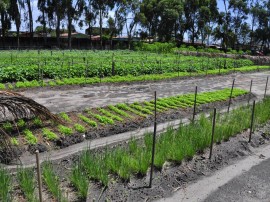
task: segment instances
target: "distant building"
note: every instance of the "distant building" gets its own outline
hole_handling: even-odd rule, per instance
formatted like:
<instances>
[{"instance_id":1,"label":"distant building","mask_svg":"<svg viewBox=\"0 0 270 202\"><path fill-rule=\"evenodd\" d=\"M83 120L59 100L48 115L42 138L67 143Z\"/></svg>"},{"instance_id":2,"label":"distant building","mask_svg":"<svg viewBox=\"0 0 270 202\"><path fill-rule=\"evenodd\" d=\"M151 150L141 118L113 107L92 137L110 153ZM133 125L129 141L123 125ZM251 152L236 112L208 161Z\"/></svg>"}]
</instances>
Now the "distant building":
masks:
<instances>
[{"instance_id":1,"label":"distant building","mask_svg":"<svg viewBox=\"0 0 270 202\"><path fill-rule=\"evenodd\" d=\"M88 39L91 37L89 35L81 33L75 32L73 33L71 33L71 38L84 38ZM68 38L68 33L62 33L64 34L60 34L60 38Z\"/></svg>"}]
</instances>

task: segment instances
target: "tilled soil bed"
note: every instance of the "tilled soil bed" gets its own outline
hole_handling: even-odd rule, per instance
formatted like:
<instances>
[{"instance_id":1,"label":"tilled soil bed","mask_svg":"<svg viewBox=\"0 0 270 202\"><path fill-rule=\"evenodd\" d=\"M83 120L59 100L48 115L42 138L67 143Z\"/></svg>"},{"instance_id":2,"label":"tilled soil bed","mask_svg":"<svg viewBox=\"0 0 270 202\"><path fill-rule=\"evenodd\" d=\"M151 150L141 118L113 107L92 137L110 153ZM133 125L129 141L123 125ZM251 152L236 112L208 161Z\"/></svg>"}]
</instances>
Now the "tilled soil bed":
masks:
<instances>
[{"instance_id":1,"label":"tilled soil bed","mask_svg":"<svg viewBox=\"0 0 270 202\"><path fill-rule=\"evenodd\" d=\"M92 140L98 138L105 137L139 129L140 128L144 128L153 125L154 121L154 115L150 115L146 118L138 116L133 119L126 119L122 122L117 122L113 125L107 125L89 129L85 134L81 133L76 133L70 136L62 136L57 140L49 142L40 138L40 142L36 145L24 145L20 147L12 147L10 151L5 151L7 150L0 151L0 160L3 162L10 163L15 162L18 156L25 156L34 154L37 149L41 152L48 152L48 151L61 149L84 141L86 139ZM173 109L163 112L157 113L157 123L163 123L169 121L185 118L192 118L193 108L189 107L191 108L179 109L177 110ZM201 112L209 112L215 108L220 109L224 109L228 104L229 100L214 102L197 106L196 111L197 114ZM231 99L232 106L247 102L248 98L255 98L254 94L247 94ZM72 114L76 114L76 112L68 113L72 118ZM42 137L41 133L38 137Z\"/></svg>"}]
</instances>

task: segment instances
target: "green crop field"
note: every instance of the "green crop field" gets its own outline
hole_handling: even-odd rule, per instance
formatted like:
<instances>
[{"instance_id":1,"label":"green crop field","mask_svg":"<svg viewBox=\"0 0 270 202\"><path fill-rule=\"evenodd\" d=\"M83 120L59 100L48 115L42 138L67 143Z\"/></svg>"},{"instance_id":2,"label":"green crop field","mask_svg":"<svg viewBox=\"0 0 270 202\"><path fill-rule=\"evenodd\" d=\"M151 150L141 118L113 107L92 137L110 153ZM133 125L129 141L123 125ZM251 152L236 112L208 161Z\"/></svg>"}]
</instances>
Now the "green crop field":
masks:
<instances>
[{"instance_id":1,"label":"green crop field","mask_svg":"<svg viewBox=\"0 0 270 202\"><path fill-rule=\"evenodd\" d=\"M80 78L105 78L113 76L130 76L134 77L146 75L157 75L177 73L182 75L184 73L197 73L216 70L223 70L236 69L242 67L252 66L254 62L244 59L237 60L229 58L213 58L189 56L185 56L171 53L161 54L146 52L122 51L43 51L0 51L0 83L4 84L8 82L31 82L29 86L19 83L16 87L28 87L40 85L40 82L45 82L44 85L61 85L60 79L65 84L73 83L75 81L68 82L69 79ZM58 80L58 82L47 82L50 80Z\"/></svg>"}]
</instances>

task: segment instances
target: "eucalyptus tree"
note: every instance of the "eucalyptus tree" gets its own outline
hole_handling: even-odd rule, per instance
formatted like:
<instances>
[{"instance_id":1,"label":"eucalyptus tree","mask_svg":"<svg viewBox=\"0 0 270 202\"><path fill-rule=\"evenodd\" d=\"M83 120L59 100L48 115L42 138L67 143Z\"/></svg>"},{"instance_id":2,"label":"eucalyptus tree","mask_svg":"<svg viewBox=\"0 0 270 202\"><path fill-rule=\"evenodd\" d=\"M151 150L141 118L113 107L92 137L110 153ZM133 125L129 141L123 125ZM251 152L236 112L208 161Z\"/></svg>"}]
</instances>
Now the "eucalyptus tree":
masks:
<instances>
[{"instance_id":1,"label":"eucalyptus tree","mask_svg":"<svg viewBox=\"0 0 270 202\"><path fill-rule=\"evenodd\" d=\"M73 25L72 24L73 20L78 21L81 16L82 13L85 7L85 1L83 0L65 0L64 4L65 8L65 14L67 18L68 26L68 46L70 50L72 47L72 39L71 37Z\"/></svg>"},{"instance_id":2,"label":"eucalyptus tree","mask_svg":"<svg viewBox=\"0 0 270 202\"><path fill-rule=\"evenodd\" d=\"M20 46L20 42L19 38L20 34L21 20L21 8L22 2L18 0L10 0L10 5L8 9L8 12L10 16L10 19L15 22L16 30L17 44L17 48L21 47Z\"/></svg>"},{"instance_id":3,"label":"eucalyptus tree","mask_svg":"<svg viewBox=\"0 0 270 202\"><path fill-rule=\"evenodd\" d=\"M161 41L169 41L171 40L173 35L176 35L177 21L181 16L183 12L184 2L185 1L173 0L162 0L158 2L159 21L158 22L157 32L159 37L160 42Z\"/></svg>"},{"instance_id":4,"label":"eucalyptus tree","mask_svg":"<svg viewBox=\"0 0 270 202\"><path fill-rule=\"evenodd\" d=\"M34 32L33 27L33 18L32 5L32 1L30 0L21 0L21 6L24 11L25 11L24 15L25 21L28 21L27 26L29 30L31 44L33 41L33 36Z\"/></svg>"},{"instance_id":5,"label":"eucalyptus tree","mask_svg":"<svg viewBox=\"0 0 270 202\"><path fill-rule=\"evenodd\" d=\"M92 29L96 22L96 20L98 13L93 7L93 4L94 0L87 0L85 1L84 10L84 22L86 26L87 24L88 28L88 33L90 36L90 46L92 50Z\"/></svg>"},{"instance_id":6,"label":"eucalyptus tree","mask_svg":"<svg viewBox=\"0 0 270 202\"><path fill-rule=\"evenodd\" d=\"M103 27L103 19L106 17L108 17L108 12L114 8L114 6L115 0L93 0L93 5L92 3L93 9L94 9L98 12L99 18L100 37L100 44L102 49L103 41L102 43L103 33L102 29Z\"/></svg>"},{"instance_id":7,"label":"eucalyptus tree","mask_svg":"<svg viewBox=\"0 0 270 202\"><path fill-rule=\"evenodd\" d=\"M254 13L257 20L257 28L254 33L254 41L256 41L261 44L261 49L262 51L263 47L267 46L269 50L270 36L270 1L264 1L257 5L257 9L256 13Z\"/></svg>"},{"instance_id":8,"label":"eucalyptus tree","mask_svg":"<svg viewBox=\"0 0 270 202\"><path fill-rule=\"evenodd\" d=\"M146 28L148 31L148 35L151 37L156 37L158 24L159 23L159 19L158 2L160 0L142 0L140 7L141 18L140 19L141 26Z\"/></svg>"},{"instance_id":9,"label":"eucalyptus tree","mask_svg":"<svg viewBox=\"0 0 270 202\"><path fill-rule=\"evenodd\" d=\"M60 47L60 29L61 23L65 17L65 1L67 0L47 0L47 6L48 4L47 10L48 22L50 25L50 27L53 26L56 28L56 35L58 47Z\"/></svg>"},{"instance_id":10,"label":"eucalyptus tree","mask_svg":"<svg viewBox=\"0 0 270 202\"><path fill-rule=\"evenodd\" d=\"M241 43L239 41L240 34L241 35L242 35L246 33L248 34L247 30L249 26L245 23L248 18L249 9L248 6L248 0L229 0L229 4L228 8L231 12L231 17L232 21L231 26L235 35L233 43L233 45ZM244 36L245 39L248 36Z\"/></svg>"},{"instance_id":11,"label":"eucalyptus tree","mask_svg":"<svg viewBox=\"0 0 270 202\"><path fill-rule=\"evenodd\" d=\"M42 30L43 34L41 35L43 35L45 46L47 43L47 31L48 11L49 7L48 4L48 0L38 0L37 5L38 8L41 13L41 14L38 16L37 21L41 23L43 31Z\"/></svg>"},{"instance_id":12,"label":"eucalyptus tree","mask_svg":"<svg viewBox=\"0 0 270 202\"><path fill-rule=\"evenodd\" d=\"M117 3L118 7L116 10L115 17L117 23L118 21L118 25L119 29L123 29L123 24L124 22L128 38L128 44L129 50L131 47L131 42L134 35L136 31L136 28L138 24L140 21L141 14L140 11L140 0L122 0Z\"/></svg>"},{"instance_id":13,"label":"eucalyptus tree","mask_svg":"<svg viewBox=\"0 0 270 202\"><path fill-rule=\"evenodd\" d=\"M194 45L195 39L199 38L198 22L199 18L199 11L200 5L199 7L200 0L193 0L189 1L185 1L184 7L185 17L187 19L186 23L187 29L190 33L189 36L191 40L191 41Z\"/></svg>"},{"instance_id":14,"label":"eucalyptus tree","mask_svg":"<svg viewBox=\"0 0 270 202\"><path fill-rule=\"evenodd\" d=\"M198 18L199 16L198 23L198 29L201 36L201 40L203 45L205 41L208 37L208 42L209 44L209 39L211 34L212 34L213 29L216 25L219 13L218 11L217 2L216 0L205 0L200 2L199 13Z\"/></svg>"},{"instance_id":15,"label":"eucalyptus tree","mask_svg":"<svg viewBox=\"0 0 270 202\"><path fill-rule=\"evenodd\" d=\"M8 0L3 0L1 1L0 2L0 17L1 27L1 31L0 35L2 35L2 43L5 48L5 39L7 31L11 28L11 22L10 17L7 11L10 5L10 1Z\"/></svg>"}]
</instances>

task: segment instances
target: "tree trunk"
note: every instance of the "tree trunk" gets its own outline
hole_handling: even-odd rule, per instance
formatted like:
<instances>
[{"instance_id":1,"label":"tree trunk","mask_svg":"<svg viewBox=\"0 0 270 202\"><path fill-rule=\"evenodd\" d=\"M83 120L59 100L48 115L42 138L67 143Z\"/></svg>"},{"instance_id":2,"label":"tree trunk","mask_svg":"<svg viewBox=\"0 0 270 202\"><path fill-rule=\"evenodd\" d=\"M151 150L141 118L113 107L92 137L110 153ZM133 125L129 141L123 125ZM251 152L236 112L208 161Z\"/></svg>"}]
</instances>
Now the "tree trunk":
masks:
<instances>
[{"instance_id":1,"label":"tree trunk","mask_svg":"<svg viewBox=\"0 0 270 202\"><path fill-rule=\"evenodd\" d=\"M88 24L89 28L90 42L90 48L92 51L92 28L91 23Z\"/></svg>"},{"instance_id":2,"label":"tree trunk","mask_svg":"<svg viewBox=\"0 0 270 202\"><path fill-rule=\"evenodd\" d=\"M1 12L1 17L2 31L1 29L2 33L2 44L5 49L5 39L6 25L5 27L6 16L4 12L5 11Z\"/></svg>"},{"instance_id":3,"label":"tree trunk","mask_svg":"<svg viewBox=\"0 0 270 202\"><path fill-rule=\"evenodd\" d=\"M100 13L99 19L100 17L99 21L100 20L99 22L100 26L100 43L101 49L103 49L102 46L103 46L102 39L103 34L102 31L102 10L100 9L99 15Z\"/></svg>"},{"instance_id":4,"label":"tree trunk","mask_svg":"<svg viewBox=\"0 0 270 202\"><path fill-rule=\"evenodd\" d=\"M72 32L71 34L72 30L72 19L70 15L70 12L68 12L68 48L71 49L72 47L72 38L71 36Z\"/></svg>"},{"instance_id":5,"label":"tree trunk","mask_svg":"<svg viewBox=\"0 0 270 202\"><path fill-rule=\"evenodd\" d=\"M43 31L44 45L47 46L47 32L46 27L45 12L43 8L42 13L43 27Z\"/></svg>"},{"instance_id":6,"label":"tree trunk","mask_svg":"<svg viewBox=\"0 0 270 202\"><path fill-rule=\"evenodd\" d=\"M33 31L34 33L33 28L33 18L31 5L31 1L29 0L27 0L26 2L27 4L28 10L29 22L29 26L30 38L31 46L33 43Z\"/></svg>"},{"instance_id":7,"label":"tree trunk","mask_svg":"<svg viewBox=\"0 0 270 202\"><path fill-rule=\"evenodd\" d=\"M60 17L57 13L57 20L56 31L57 43L59 49L60 47Z\"/></svg>"},{"instance_id":8,"label":"tree trunk","mask_svg":"<svg viewBox=\"0 0 270 202\"><path fill-rule=\"evenodd\" d=\"M20 20L20 16L17 16L16 19L16 25L17 39L17 49L21 48L20 47L20 36L19 38L20 32L20 23L21 25Z\"/></svg>"}]
</instances>

